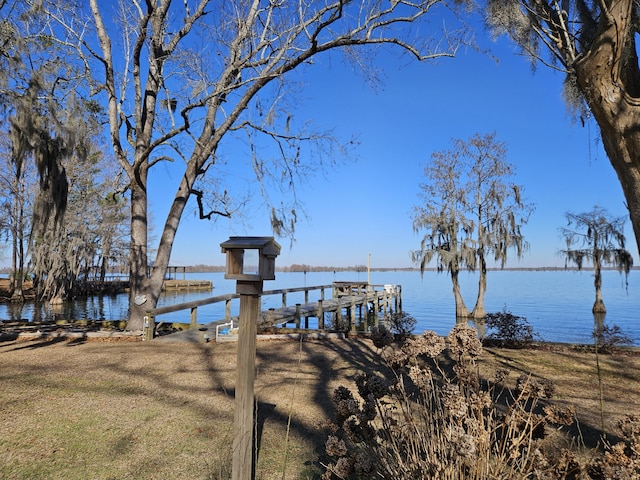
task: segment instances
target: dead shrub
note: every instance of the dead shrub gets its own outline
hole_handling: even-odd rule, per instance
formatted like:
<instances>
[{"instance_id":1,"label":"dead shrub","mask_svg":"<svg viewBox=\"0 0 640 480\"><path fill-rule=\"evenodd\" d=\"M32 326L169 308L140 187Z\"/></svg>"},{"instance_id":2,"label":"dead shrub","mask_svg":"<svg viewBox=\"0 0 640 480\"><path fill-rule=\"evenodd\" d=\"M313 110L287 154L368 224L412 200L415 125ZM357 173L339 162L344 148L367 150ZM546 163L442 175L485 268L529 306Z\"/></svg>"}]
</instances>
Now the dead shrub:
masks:
<instances>
[{"instance_id":1,"label":"dead shrub","mask_svg":"<svg viewBox=\"0 0 640 480\"><path fill-rule=\"evenodd\" d=\"M431 331L407 340L398 348L383 348L381 358L391 374L363 374L356 378L357 395L343 385L335 393L336 418L326 443L326 453L333 460L327 464L323 479L462 479L509 478L514 479L611 478L639 478L638 419L620 425L630 440L619 445L608 447L604 457L579 455L570 449L547 446L544 441L548 432L561 429L575 420L575 411L570 407L560 408L547 400L553 393L553 385L544 379L523 375L517 379L515 388L509 388L504 382L508 374L501 369L490 382L479 377L476 360L483 350L474 328L458 324L445 339Z\"/></svg>"}]
</instances>

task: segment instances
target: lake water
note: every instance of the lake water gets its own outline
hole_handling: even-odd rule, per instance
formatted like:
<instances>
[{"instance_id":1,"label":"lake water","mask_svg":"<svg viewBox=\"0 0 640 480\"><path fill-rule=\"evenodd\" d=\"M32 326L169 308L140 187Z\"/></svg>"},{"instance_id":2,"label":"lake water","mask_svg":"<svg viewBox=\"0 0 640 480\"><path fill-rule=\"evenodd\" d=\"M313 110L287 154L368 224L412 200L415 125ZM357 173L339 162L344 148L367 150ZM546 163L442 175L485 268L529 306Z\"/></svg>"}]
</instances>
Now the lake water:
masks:
<instances>
[{"instance_id":1,"label":"lake water","mask_svg":"<svg viewBox=\"0 0 640 480\"><path fill-rule=\"evenodd\" d=\"M515 315L525 317L538 335L545 341L591 343L594 320L591 310L594 300L593 276L591 271L509 271L488 271L488 288L485 298L486 312L498 312L506 309ZM416 332L432 330L445 335L455 323L455 308L449 276L427 271L422 278L418 272L375 272L371 273L371 284L398 284L402 286L403 309L417 320ZM54 318L119 320L127 317L127 294L90 298L67 304L60 308L27 304L20 306L0 304L0 319L50 319ZM614 271L604 271L603 276L603 296L607 311L604 324L619 326L625 334L633 338L636 345L640 345L640 271L631 271L627 290L623 277ZM269 290L330 284L334 281L367 281L367 272L328 272L290 273L276 272L276 281L264 281L264 289ZM185 275L187 279L212 280L214 287L213 291L168 293L163 295L158 306L168 305L235 292L235 281L224 280L224 273L194 273ZM474 308L477 274L464 272L460 276L462 292L469 309ZM224 318L224 303L198 308L198 323L206 323ZM189 310L158 317L167 321L189 322ZM263 296L262 305L264 309L280 306L281 296ZM288 303L304 303L303 294L288 294ZM237 314L238 301L232 303L232 314ZM310 301L316 301L320 293L310 296Z\"/></svg>"}]
</instances>

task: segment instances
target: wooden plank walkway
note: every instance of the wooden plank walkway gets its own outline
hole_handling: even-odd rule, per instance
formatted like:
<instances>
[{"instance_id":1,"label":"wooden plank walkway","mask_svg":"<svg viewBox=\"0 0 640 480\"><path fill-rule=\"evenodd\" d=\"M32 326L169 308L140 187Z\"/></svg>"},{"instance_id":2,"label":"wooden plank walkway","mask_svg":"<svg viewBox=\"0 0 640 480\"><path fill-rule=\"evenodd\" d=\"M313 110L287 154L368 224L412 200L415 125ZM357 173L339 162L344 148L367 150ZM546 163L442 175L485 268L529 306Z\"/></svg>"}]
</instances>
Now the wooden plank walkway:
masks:
<instances>
[{"instance_id":1,"label":"wooden plank walkway","mask_svg":"<svg viewBox=\"0 0 640 480\"><path fill-rule=\"evenodd\" d=\"M261 296L282 295L282 307L265 310L259 314L258 329L268 329L272 327L283 327L289 329L292 323L296 331L349 331L354 332L363 327L363 321L368 326L377 325L380 319L402 311L401 285L369 285L364 282L335 282L331 285L316 286L266 291ZM149 323L155 325L156 315L183 310L190 310L190 329L159 337L166 341L204 341L219 338L219 326L237 325L237 317L231 317L231 302L239 299L239 295L232 294L175 305L162 307L148 312ZM226 301L226 314L225 318L203 325L197 323L197 308L210 304ZM305 303L287 304L287 293L304 292ZM309 301L309 292L320 291L320 298L316 301ZM317 318L317 325L315 329L310 328L309 318ZM325 299L325 289L331 289L332 297ZM326 315L330 315L330 321L327 326ZM233 328L226 327L230 332Z\"/></svg>"},{"instance_id":2,"label":"wooden plank walkway","mask_svg":"<svg viewBox=\"0 0 640 480\"><path fill-rule=\"evenodd\" d=\"M313 317L318 319L318 329L324 329L324 313L333 313L339 322L343 317L352 323L356 321L356 316L362 317L362 310L358 315L357 310L365 309L367 313L371 311L376 313L375 318L381 310L385 314L394 310L396 295L382 291L373 291L359 294L343 295L322 301L294 305L276 309L270 309L261 313L261 324L274 325L294 323L299 327L302 319Z\"/></svg>"}]
</instances>

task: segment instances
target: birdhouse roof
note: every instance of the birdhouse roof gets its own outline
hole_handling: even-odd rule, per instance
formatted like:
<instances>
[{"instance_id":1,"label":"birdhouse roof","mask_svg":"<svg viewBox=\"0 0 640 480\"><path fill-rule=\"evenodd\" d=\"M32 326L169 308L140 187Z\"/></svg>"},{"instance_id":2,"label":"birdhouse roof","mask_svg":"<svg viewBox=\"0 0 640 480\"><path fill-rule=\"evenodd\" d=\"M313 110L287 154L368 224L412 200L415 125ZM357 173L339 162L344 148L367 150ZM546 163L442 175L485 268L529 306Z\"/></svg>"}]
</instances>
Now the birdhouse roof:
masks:
<instances>
[{"instance_id":1,"label":"birdhouse roof","mask_svg":"<svg viewBox=\"0 0 640 480\"><path fill-rule=\"evenodd\" d=\"M274 239L273 237L260 236L238 237L231 237L220 245L224 254L227 250L236 249L259 249L263 255L271 255L276 256L280 254L281 247Z\"/></svg>"}]
</instances>

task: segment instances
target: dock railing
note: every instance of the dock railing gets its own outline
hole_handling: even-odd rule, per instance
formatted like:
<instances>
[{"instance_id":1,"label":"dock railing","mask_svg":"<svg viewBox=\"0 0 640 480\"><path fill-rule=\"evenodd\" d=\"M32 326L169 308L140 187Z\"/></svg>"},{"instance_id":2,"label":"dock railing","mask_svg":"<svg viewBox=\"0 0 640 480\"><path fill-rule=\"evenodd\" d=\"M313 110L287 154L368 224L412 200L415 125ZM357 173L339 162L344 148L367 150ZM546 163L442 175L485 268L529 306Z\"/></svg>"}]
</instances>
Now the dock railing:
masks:
<instances>
[{"instance_id":1,"label":"dock railing","mask_svg":"<svg viewBox=\"0 0 640 480\"><path fill-rule=\"evenodd\" d=\"M385 312L387 307L391 310L392 306L386 304L395 298L395 311L401 310L401 285L381 285L369 284L365 282L335 282L330 285L308 286L264 291L261 296L262 298L270 296L281 295L281 309L287 309L288 295L304 291L304 305L310 304L311 292L318 292L315 296L319 297L312 302L317 302L316 312L320 312L324 315L322 306L325 300L325 291L329 290L333 299L347 296L373 294L378 286L385 301ZM155 308L147 311L144 320L144 339L149 340L153 339L156 329L166 322L160 320L156 325L156 320L158 316L185 310L190 310L190 328L198 328L197 313L198 308L213 304L225 302L225 316L212 323L228 323L232 318L232 302L240 300L240 294L227 294ZM338 316L340 308L349 308L349 305L338 303ZM296 303L295 308L299 313L301 304ZM276 308L270 308L269 313L273 312ZM175 323L186 323L184 322L171 322Z\"/></svg>"}]
</instances>

